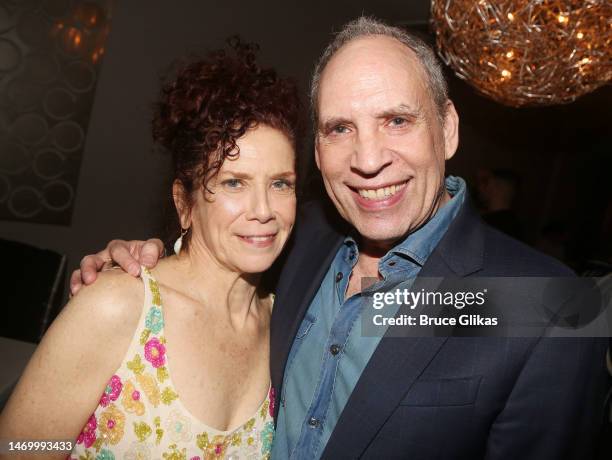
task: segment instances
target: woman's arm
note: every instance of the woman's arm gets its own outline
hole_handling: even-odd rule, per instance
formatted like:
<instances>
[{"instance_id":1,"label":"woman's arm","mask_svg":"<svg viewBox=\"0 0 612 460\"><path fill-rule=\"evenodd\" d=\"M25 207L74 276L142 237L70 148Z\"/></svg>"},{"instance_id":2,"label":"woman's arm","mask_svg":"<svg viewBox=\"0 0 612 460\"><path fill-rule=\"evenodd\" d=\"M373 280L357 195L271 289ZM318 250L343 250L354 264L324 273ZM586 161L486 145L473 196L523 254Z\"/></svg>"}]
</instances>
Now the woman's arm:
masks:
<instances>
[{"instance_id":1,"label":"woman's arm","mask_svg":"<svg viewBox=\"0 0 612 460\"><path fill-rule=\"evenodd\" d=\"M98 282L81 290L65 307L46 333L31 359L0 417L0 438L6 441L22 439L35 440L75 440L97 405L107 382L120 365L128 348L142 310L143 300L143 289L141 281L119 271L114 270L100 274ZM66 458L64 453L56 458Z\"/></svg>"}]
</instances>

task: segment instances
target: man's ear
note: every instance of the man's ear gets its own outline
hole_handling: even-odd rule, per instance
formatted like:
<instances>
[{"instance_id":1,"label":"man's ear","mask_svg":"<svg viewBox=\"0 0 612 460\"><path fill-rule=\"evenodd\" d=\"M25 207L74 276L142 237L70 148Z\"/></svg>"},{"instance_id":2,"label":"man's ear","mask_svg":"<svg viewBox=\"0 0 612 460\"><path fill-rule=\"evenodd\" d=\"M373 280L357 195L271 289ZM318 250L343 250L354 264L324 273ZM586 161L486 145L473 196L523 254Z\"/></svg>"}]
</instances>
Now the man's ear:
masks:
<instances>
[{"instance_id":1,"label":"man's ear","mask_svg":"<svg viewBox=\"0 0 612 460\"><path fill-rule=\"evenodd\" d=\"M189 205L189 201L187 193L181 181L177 179L173 181L172 192L173 199L178 216L180 224L183 229L188 229L191 225L191 209Z\"/></svg>"},{"instance_id":2,"label":"man's ear","mask_svg":"<svg viewBox=\"0 0 612 460\"><path fill-rule=\"evenodd\" d=\"M452 101L448 100L447 102L443 127L445 154L445 160L448 160L453 157L457 149L459 140L459 118Z\"/></svg>"}]
</instances>

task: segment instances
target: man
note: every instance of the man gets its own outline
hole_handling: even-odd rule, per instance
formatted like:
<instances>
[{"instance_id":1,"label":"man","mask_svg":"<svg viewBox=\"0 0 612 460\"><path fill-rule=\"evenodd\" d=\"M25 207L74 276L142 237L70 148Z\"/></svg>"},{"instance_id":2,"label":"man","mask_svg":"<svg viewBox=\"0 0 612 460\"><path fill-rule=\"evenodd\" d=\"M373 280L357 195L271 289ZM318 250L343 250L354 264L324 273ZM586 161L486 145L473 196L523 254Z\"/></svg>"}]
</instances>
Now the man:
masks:
<instances>
[{"instance_id":1,"label":"man","mask_svg":"<svg viewBox=\"0 0 612 460\"><path fill-rule=\"evenodd\" d=\"M374 278L379 291L390 289L392 280L420 277L521 276L568 276L568 269L484 225L470 205L463 179L444 176L445 161L454 155L458 142L458 117L447 91L440 67L429 47L402 31L372 19L361 18L348 24L326 49L314 73L312 89L313 112L316 131L315 156L334 209L317 202L302 206L287 259L278 279L271 335L272 380L279 399L273 457L280 459L396 458L427 459L588 458L594 436L603 370L605 342L592 340L432 337L424 338L366 337L360 333L362 278ZM158 240L148 244L114 241L105 252L85 258L80 267L86 283L95 278L95 271L111 258L137 274L138 264L130 254L155 260L162 249ZM78 286L82 274L75 272L72 285Z\"/></svg>"}]
</instances>

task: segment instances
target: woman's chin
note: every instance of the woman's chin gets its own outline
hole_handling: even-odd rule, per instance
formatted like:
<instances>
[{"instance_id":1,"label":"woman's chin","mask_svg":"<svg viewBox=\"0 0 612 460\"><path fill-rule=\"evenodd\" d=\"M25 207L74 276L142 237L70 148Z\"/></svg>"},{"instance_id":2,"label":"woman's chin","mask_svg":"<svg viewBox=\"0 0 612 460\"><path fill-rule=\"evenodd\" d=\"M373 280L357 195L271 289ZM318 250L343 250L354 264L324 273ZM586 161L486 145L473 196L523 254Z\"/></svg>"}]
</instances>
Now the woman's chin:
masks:
<instances>
[{"instance_id":1,"label":"woman's chin","mask_svg":"<svg viewBox=\"0 0 612 460\"><path fill-rule=\"evenodd\" d=\"M258 260L248 260L243 259L236 264L236 267L239 272L247 274L260 274L268 270L272 265L275 259L260 256Z\"/></svg>"}]
</instances>

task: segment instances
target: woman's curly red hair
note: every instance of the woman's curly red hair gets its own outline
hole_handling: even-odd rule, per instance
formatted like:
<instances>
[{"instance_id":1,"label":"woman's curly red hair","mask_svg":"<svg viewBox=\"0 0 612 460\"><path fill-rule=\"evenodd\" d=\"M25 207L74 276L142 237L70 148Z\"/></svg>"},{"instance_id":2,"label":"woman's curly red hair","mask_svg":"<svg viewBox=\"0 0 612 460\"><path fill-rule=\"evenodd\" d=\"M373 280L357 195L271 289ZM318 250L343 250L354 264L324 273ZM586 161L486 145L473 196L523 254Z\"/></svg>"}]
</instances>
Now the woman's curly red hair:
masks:
<instances>
[{"instance_id":1,"label":"woman's curly red hair","mask_svg":"<svg viewBox=\"0 0 612 460\"><path fill-rule=\"evenodd\" d=\"M210 53L206 58L185 64L179 68L174 79L163 85L153 118L153 140L172 153L175 179L180 180L188 195L201 185L206 188L208 182L219 170L225 160L237 157L240 153L236 141L250 129L262 124L281 130L295 144L299 113L298 90L293 80L280 78L273 69L260 67L255 60L257 45L243 43L237 36L228 40L232 53L220 50Z\"/></svg>"}]
</instances>

